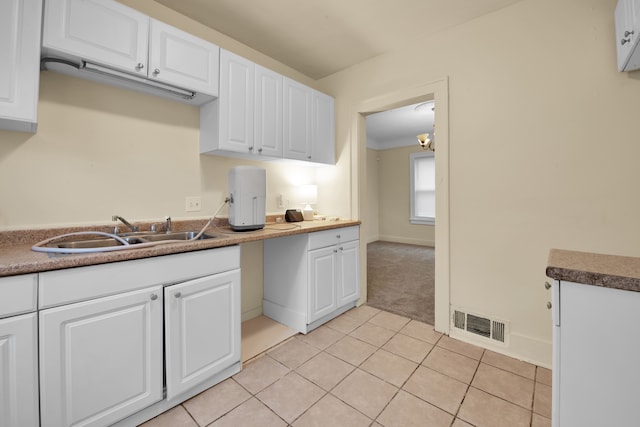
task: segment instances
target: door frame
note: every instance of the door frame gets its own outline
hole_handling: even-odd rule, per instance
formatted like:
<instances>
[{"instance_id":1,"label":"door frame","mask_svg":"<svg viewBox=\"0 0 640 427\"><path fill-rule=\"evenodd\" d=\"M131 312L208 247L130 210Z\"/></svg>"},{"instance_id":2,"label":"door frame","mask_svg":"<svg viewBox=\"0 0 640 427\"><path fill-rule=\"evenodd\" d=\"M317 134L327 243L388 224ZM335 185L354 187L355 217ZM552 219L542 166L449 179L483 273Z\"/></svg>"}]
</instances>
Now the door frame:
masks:
<instances>
[{"instance_id":1,"label":"door frame","mask_svg":"<svg viewBox=\"0 0 640 427\"><path fill-rule=\"evenodd\" d=\"M448 76L428 83L391 92L363 101L356 105L351 128L352 140L351 148L352 164L352 210L357 218L362 218L361 213L365 207L366 183L366 115L434 99L436 108L434 136L436 151L436 213L435 236L435 316L434 327L436 331L448 334L450 330L450 208L449 157L449 105ZM366 243L366 239L361 239L361 302L366 301ZM365 232L361 232L362 236L369 235ZM364 230L367 224L362 224Z\"/></svg>"}]
</instances>

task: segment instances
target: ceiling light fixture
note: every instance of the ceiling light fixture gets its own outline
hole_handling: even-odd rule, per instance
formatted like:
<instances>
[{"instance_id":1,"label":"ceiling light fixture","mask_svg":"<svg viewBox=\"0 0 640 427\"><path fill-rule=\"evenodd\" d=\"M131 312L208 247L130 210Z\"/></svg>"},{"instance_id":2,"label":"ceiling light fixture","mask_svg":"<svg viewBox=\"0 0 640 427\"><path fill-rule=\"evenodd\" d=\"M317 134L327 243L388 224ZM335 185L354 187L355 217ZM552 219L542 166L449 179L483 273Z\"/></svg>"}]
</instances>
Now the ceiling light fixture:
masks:
<instances>
[{"instance_id":1,"label":"ceiling light fixture","mask_svg":"<svg viewBox=\"0 0 640 427\"><path fill-rule=\"evenodd\" d=\"M429 101L422 103L415 106L415 111L420 112L432 112L434 109L434 101Z\"/></svg>"},{"instance_id":2,"label":"ceiling light fixture","mask_svg":"<svg viewBox=\"0 0 640 427\"><path fill-rule=\"evenodd\" d=\"M418 134L417 137L418 141L423 150L430 151L435 151L435 148L433 142L429 137L429 133Z\"/></svg>"}]
</instances>

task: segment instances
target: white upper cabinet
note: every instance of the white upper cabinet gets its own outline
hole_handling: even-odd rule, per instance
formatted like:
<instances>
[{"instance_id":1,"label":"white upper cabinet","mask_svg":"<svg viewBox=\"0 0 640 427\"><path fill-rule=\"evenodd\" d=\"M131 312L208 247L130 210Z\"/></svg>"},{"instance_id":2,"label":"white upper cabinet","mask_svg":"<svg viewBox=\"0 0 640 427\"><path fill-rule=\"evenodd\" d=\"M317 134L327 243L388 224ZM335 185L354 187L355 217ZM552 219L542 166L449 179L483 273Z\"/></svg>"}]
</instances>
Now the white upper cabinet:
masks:
<instances>
[{"instance_id":1,"label":"white upper cabinet","mask_svg":"<svg viewBox=\"0 0 640 427\"><path fill-rule=\"evenodd\" d=\"M72 67L45 60L47 69L157 95L196 105L211 101L218 93L219 47L169 25L150 18L146 15L112 0L47 0L45 5L42 50L42 57L70 60Z\"/></svg>"},{"instance_id":2,"label":"white upper cabinet","mask_svg":"<svg viewBox=\"0 0 640 427\"><path fill-rule=\"evenodd\" d=\"M311 151L312 89L300 83L288 78L284 78L284 92L283 105L284 127L283 147L284 157L289 159L302 160L308 161L312 160Z\"/></svg>"},{"instance_id":3,"label":"white upper cabinet","mask_svg":"<svg viewBox=\"0 0 640 427\"><path fill-rule=\"evenodd\" d=\"M35 132L37 121L37 105L39 89L39 68L42 0L1 0L0 5L0 129Z\"/></svg>"},{"instance_id":4,"label":"white upper cabinet","mask_svg":"<svg viewBox=\"0 0 640 427\"><path fill-rule=\"evenodd\" d=\"M615 10L615 24L617 57L617 65L619 71L632 71L640 68L640 50L637 48L640 35L640 0L619 0Z\"/></svg>"},{"instance_id":5,"label":"white upper cabinet","mask_svg":"<svg viewBox=\"0 0 640 427\"><path fill-rule=\"evenodd\" d=\"M320 163L335 164L335 123L334 98L320 92L314 90L312 96L312 161Z\"/></svg>"},{"instance_id":6,"label":"white upper cabinet","mask_svg":"<svg viewBox=\"0 0 640 427\"><path fill-rule=\"evenodd\" d=\"M176 28L151 18L150 23L149 52L149 77L161 81L215 96L218 94L219 60L219 48L215 45Z\"/></svg>"},{"instance_id":7,"label":"white upper cabinet","mask_svg":"<svg viewBox=\"0 0 640 427\"><path fill-rule=\"evenodd\" d=\"M272 157L282 157L283 113L282 101L283 97L283 76L277 73L256 64L255 67L255 88L254 111L254 140L255 146L254 150L259 154Z\"/></svg>"},{"instance_id":8,"label":"white upper cabinet","mask_svg":"<svg viewBox=\"0 0 640 427\"><path fill-rule=\"evenodd\" d=\"M43 42L43 48L55 50L57 55L62 55L71 60L79 57L83 60L103 65L134 74L147 76L149 17L135 10L114 1L94 0L47 0L45 6Z\"/></svg>"}]
</instances>

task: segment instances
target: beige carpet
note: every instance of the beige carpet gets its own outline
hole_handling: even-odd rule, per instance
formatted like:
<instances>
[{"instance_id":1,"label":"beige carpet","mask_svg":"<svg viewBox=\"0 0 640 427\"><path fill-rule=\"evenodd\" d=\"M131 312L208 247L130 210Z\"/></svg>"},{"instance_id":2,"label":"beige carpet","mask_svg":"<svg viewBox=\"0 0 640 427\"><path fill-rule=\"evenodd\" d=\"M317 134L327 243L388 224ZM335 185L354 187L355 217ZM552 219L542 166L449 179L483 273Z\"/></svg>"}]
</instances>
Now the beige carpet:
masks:
<instances>
[{"instance_id":1,"label":"beige carpet","mask_svg":"<svg viewBox=\"0 0 640 427\"><path fill-rule=\"evenodd\" d=\"M368 278L367 289L367 305L434 325L434 272L435 252L434 248L414 245L378 241L368 244L367 274Z\"/></svg>"}]
</instances>

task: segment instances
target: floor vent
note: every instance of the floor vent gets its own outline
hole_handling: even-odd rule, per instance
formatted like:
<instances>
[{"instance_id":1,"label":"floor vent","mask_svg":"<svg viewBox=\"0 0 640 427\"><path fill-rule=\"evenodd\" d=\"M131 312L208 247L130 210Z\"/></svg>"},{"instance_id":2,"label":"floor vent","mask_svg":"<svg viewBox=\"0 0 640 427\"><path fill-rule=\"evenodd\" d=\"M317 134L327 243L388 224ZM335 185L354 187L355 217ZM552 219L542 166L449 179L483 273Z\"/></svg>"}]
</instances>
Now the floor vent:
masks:
<instances>
[{"instance_id":1,"label":"floor vent","mask_svg":"<svg viewBox=\"0 0 640 427\"><path fill-rule=\"evenodd\" d=\"M488 318L454 309L453 318L453 325L454 327L485 338L500 342L505 344L507 329L507 323L503 321Z\"/></svg>"}]
</instances>

